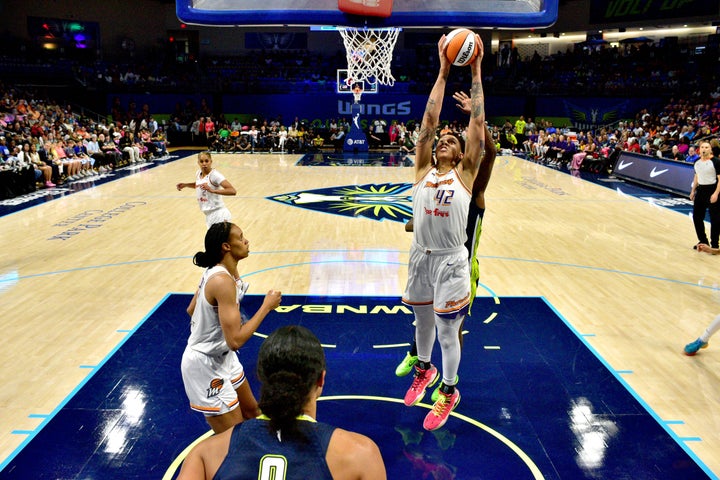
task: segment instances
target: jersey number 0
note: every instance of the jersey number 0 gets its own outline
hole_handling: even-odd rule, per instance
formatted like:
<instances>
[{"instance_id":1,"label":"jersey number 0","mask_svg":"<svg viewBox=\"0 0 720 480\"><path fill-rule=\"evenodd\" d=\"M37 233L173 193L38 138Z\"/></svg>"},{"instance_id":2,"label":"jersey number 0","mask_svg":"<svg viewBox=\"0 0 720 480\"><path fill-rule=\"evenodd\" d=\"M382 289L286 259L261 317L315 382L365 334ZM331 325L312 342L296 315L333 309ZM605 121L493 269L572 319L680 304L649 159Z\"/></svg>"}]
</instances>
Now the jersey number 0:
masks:
<instances>
[{"instance_id":1,"label":"jersey number 0","mask_svg":"<svg viewBox=\"0 0 720 480\"><path fill-rule=\"evenodd\" d=\"M266 455L261 458L260 462L258 480L283 480L286 478L287 468L287 460L284 456L270 455Z\"/></svg>"}]
</instances>

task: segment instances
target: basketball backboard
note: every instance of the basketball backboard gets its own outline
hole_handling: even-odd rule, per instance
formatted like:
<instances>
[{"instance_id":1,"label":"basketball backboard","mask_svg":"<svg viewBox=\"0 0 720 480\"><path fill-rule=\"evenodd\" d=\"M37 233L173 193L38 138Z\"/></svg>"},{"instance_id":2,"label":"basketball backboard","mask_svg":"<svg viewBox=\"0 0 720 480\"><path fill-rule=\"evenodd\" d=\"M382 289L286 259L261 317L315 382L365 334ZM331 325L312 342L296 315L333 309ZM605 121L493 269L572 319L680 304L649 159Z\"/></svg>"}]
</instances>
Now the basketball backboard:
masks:
<instances>
[{"instance_id":1,"label":"basketball backboard","mask_svg":"<svg viewBox=\"0 0 720 480\"><path fill-rule=\"evenodd\" d=\"M376 83L367 82L364 80L356 81L349 77L348 73L348 69L337 69L337 93L351 94L355 91L355 87L359 87L362 93L367 94L374 94L378 93L378 84Z\"/></svg>"},{"instance_id":2,"label":"basketball backboard","mask_svg":"<svg viewBox=\"0 0 720 480\"><path fill-rule=\"evenodd\" d=\"M557 19L558 0L390 0L392 10L389 16L364 16L345 13L338 8L338 0L231 0L176 0L176 10L179 21L191 24L223 26L338 26L379 28L384 27L448 28L453 27L502 28L538 28L551 26Z\"/></svg>"}]
</instances>

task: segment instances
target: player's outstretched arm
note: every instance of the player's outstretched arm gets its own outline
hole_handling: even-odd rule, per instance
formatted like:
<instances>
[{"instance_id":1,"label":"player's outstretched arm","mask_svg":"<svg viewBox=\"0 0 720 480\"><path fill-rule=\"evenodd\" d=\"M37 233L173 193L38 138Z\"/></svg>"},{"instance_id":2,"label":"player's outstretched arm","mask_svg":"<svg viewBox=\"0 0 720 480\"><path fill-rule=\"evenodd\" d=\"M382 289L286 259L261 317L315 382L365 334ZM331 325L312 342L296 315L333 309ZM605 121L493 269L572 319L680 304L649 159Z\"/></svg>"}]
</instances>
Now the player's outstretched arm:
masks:
<instances>
[{"instance_id":1,"label":"player's outstretched arm","mask_svg":"<svg viewBox=\"0 0 720 480\"><path fill-rule=\"evenodd\" d=\"M470 117L468 126L465 150L465 154L462 160L463 169L466 174L466 179L469 178L474 182L480 163L480 161L485 151L485 118L484 95L482 84L482 78L481 65L484 52L483 44L479 36L476 33L476 41L478 46L479 52L477 56L470 65L472 76L472 80L470 96Z\"/></svg>"},{"instance_id":2,"label":"player's outstretched arm","mask_svg":"<svg viewBox=\"0 0 720 480\"><path fill-rule=\"evenodd\" d=\"M478 207L485 208L484 197L484 193L489 182L497 153L496 147L494 143L491 139L492 137L486 122L484 127L485 144L484 155L482 155L479 167L473 185L473 197ZM453 99L457 102L456 105L462 112L469 115L471 110L471 98L463 91L453 93Z\"/></svg>"},{"instance_id":3,"label":"player's outstretched arm","mask_svg":"<svg viewBox=\"0 0 720 480\"><path fill-rule=\"evenodd\" d=\"M439 119L444 97L444 94L451 65L445 54L445 42L446 36L443 34L438 43L438 54L440 65L438 75L429 96L423 116L419 134L416 144L416 157L415 165L416 181L423 175L425 171L432 163L433 149L436 130L439 123Z\"/></svg>"}]
</instances>

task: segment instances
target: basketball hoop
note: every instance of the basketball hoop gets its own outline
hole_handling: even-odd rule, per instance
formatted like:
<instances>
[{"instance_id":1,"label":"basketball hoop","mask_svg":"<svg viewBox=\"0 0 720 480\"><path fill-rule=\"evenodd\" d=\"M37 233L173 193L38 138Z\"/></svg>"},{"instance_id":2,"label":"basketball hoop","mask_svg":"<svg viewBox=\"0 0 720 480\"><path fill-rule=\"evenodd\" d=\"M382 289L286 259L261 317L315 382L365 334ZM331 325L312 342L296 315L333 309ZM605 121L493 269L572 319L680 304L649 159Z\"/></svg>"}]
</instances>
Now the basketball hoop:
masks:
<instances>
[{"instance_id":1,"label":"basketball hoop","mask_svg":"<svg viewBox=\"0 0 720 480\"><path fill-rule=\"evenodd\" d=\"M392 86L395 80L391 72L391 65L394 48L400 28L394 27L378 29L366 28L342 27L339 28L346 50L346 57L348 65L348 76L357 81L366 81L370 83L378 83L385 85Z\"/></svg>"}]
</instances>

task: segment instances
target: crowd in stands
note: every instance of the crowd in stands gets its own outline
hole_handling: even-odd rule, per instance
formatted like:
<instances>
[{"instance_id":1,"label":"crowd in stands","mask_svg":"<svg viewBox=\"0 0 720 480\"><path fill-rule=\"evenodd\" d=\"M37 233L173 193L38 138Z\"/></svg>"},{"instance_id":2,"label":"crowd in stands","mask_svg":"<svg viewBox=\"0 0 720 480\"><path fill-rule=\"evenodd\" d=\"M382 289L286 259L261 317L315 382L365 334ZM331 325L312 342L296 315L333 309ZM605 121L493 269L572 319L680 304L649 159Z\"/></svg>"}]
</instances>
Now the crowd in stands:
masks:
<instances>
[{"instance_id":1,"label":"crowd in stands","mask_svg":"<svg viewBox=\"0 0 720 480\"><path fill-rule=\"evenodd\" d=\"M621 122L592 131L575 131L569 126L556 126L542 119L518 118L490 128L500 152L518 155L552 166L574 170L607 170L619 151L625 150L691 163L697 158L696 147L700 139L716 139L720 125L720 87L716 87L719 64L701 55L687 56L676 46L646 42L636 45L582 47L542 58L538 55L523 59L515 52L499 52L498 65L488 69L485 80L486 95L500 93L598 95L668 94L668 104L658 112L642 110L631 121ZM108 119L93 120L73 112L72 106L0 85L0 197L4 198L97 175L125 165L163 156L166 152L166 133L189 132L192 144L220 152L282 152L297 153L333 149L340 152L350 127L348 119L333 119L325 125L308 125L296 119L288 124L280 118L259 118L242 125L237 119L226 119L223 112L213 112L206 102L178 104L166 125L157 124L147 105L113 103ZM286 93L296 88L335 90L335 69L344 62L344 51L331 56L300 50L289 52L248 52L232 57L208 57L190 65L151 63L108 64L103 62L78 63L59 58L58 62L83 84L116 89L172 89L182 92L202 86L208 92ZM391 119L369 119L365 132L371 148L388 148L412 155L417 134L417 122L404 123ZM393 89L425 92L434 79L433 55L419 47L413 57L401 55L406 64ZM463 136L464 126L453 120L442 127ZM467 84L460 70L452 77L460 90ZM52 70L53 62L45 59L43 64Z\"/></svg>"},{"instance_id":2,"label":"crowd in stands","mask_svg":"<svg viewBox=\"0 0 720 480\"><path fill-rule=\"evenodd\" d=\"M64 105L54 100L38 98L31 92L23 91L0 84L0 200L32 192L40 188L51 188L69 182L84 181L126 165L161 158L167 154L167 142L163 128L153 121L151 116L138 114L134 118L124 117L128 124L97 121L75 113L70 105Z\"/></svg>"},{"instance_id":3,"label":"crowd in stands","mask_svg":"<svg viewBox=\"0 0 720 480\"><path fill-rule=\"evenodd\" d=\"M274 153L310 153L326 151L342 152L344 140L351 127L349 118L332 118L324 125L317 126L308 124L297 117L286 126L280 117L269 119L254 119L245 126L236 118L229 122L222 113L216 117L208 112L207 116L196 116L191 122L188 130L191 135L191 143L218 153L258 153L263 152ZM392 120L389 126L387 121L381 118L376 118L369 121L364 131L370 149L381 149L410 154L414 153L418 132L418 125L414 121L406 125L404 121ZM181 128L178 120L170 126L170 130ZM457 122L453 122L453 127L458 128Z\"/></svg>"},{"instance_id":4,"label":"crowd in stands","mask_svg":"<svg viewBox=\"0 0 720 480\"><path fill-rule=\"evenodd\" d=\"M191 124L189 129L193 144L205 146L211 151L222 153L254 153L258 152L299 153L307 153L320 151L327 146L334 146L337 151L341 150L341 139L350 127L346 120L339 122L333 118L326 127L318 128L301 121L297 118L287 126L282 124L281 118L265 119L260 120L255 119L248 125L244 125L237 119L229 122L221 115L217 122L210 116L197 118Z\"/></svg>"},{"instance_id":5,"label":"crowd in stands","mask_svg":"<svg viewBox=\"0 0 720 480\"><path fill-rule=\"evenodd\" d=\"M105 173L115 168L164 156L167 146L164 129L153 117L146 104L139 108L132 102L126 107L114 102L110 121L94 121L74 113L71 106L36 98L29 93L3 87L0 108L0 197L5 198ZM622 150L693 163L697 158L697 143L710 138L720 154L720 90L715 90L702 99L696 97L671 99L660 112L639 111L634 119L591 131L575 131L569 126L555 126L550 122L521 117L491 127L492 138L501 154L518 155L551 166L573 170L608 171ZM222 113L215 116L203 101L198 111L187 104L183 114L191 117L189 132L195 145L217 152L278 152L301 153L332 149L342 151L344 137L350 127L347 119L335 119L320 127L308 125L296 118L286 126L281 118L255 119L246 126L235 119L228 121ZM371 148L383 148L408 154L413 154L418 132L417 122L408 123L377 118L368 122L366 133ZM451 132L464 137L466 125L455 120L441 124L438 135ZM172 121L169 129L177 128Z\"/></svg>"},{"instance_id":6,"label":"crowd in stands","mask_svg":"<svg viewBox=\"0 0 720 480\"><path fill-rule=\"evenodd\" d=\"M665 159L692 163L699 158L697 147L701 140L710 140L716 155L720 156L720 88L705 97L680 98L672 99L658 112L654 113L644 109L637 113L634 119L599 128L594 131L576 131L568 126L558 127L542 119L537 124L530 118L526 120L522 116L513 123L507 119L503 125L491 127L491 133L500 153L519 155L550 166L575 170L583 169L599 172L611 168L620 151L625 151L654 156Z\"/></svg>"},{"instance_id":7,"label":"crowd in stands","mask_svg":"<svg viewBox=\"0 0 720 480\"><path fill-rule=\"evenodd\" d=\"M692 163L697 159L696 147L700 140L709 139L716 143L720 128L720 91L714 91L705 99L670 99L663 109L655 113L642 109L632 120L620 122L591 131L578 131L567 125L557 127L543 119L536 121L522 116L513 122L507 120L501 125L492 125L490 130L499 152L510 155L518 155L550 166L572 170L608 171L621 150ZM220 152L280 152L301 153L330 148L341 151L343 137L350 127L347 119L331 120L327 126L315 127L306 125L297 118L286 127L280 118L254 120L248 127L235 120L229 123L223 119L215 122L208 116L194 121L191 126L192 136L212 150ZM388 122L380 118L369 121L365 132L371 148L413 154L418 132L418 123L412 122L408 125L395 119ZM466 125L456 120L443 123L437 132L438 136L450 132L464 138Z\"/></svg>"},{"instance_id":8,"label":"crowd in stands","mask_svg":"<svg viewBox=\"0 0 720 480\"><path fill-rule=\"evenodd\" d=\"M653 42L644 41L636 44L581 46L544 57L536 53L529 58L509 62L506 66L494 70L489 77L484 79L484 87L495 94L509 94L521 92L536 95L565 95L570 92L577 96L673 96L681 92L686 95L714 89L718 72L717 51L705 50L697 55L693 48L668 42Z\"/></svg>"}]
</instances>

